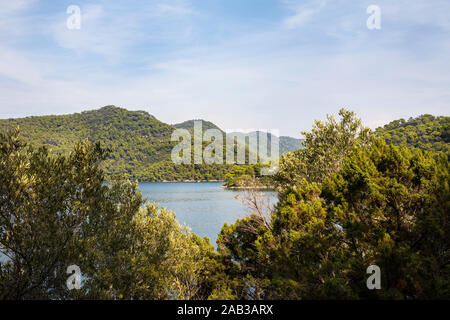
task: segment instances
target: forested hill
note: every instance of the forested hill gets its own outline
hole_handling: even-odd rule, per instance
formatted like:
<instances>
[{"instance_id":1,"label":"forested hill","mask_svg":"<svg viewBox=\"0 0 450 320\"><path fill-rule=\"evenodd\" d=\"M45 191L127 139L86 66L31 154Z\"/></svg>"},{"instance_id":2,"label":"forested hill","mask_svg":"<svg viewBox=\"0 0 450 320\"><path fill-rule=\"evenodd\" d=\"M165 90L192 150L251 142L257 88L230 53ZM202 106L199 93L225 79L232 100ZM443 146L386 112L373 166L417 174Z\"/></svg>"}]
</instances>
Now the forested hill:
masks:
<instances>
[{"instance_id":1,"label":"forested hill","mask_svg":"<svg viewBox=\"0 0 450 320\"><path fill-rule=\"evenodd\" d=\"M284 154L290 152L300 149L302 146L302 140L287 136L279 136L279 148L280 154ZM177 128L187 129L193 133L194 125L194 121L200 121L202 124L202 130L204 131L210 129L217 129L225 135L226 134L223 130L213 123L211 122L200 119L196 120L189 120L182 123L172 125ZM270 141L273 135L269 134L267 139ZM240 136L245 134L239 133ZM235 134L237 133L232 133Z\"/></svg>"},{"instance_id":2,"label":"forested hill","mask_svg":"<svg viewBox=\"0 0 450 320\"><path fill-rule=\"evenodd\" d=\"M169 156L172 148L169 142L174 128L158 120L154 116L142 111L129 111L125 109L112 106L107 106L100 109L67 115L30 117L19 119L0 120L0 129L19 127L22 136L30 143L35 146L46 145L55 152L67 152L71 150L76 142L86 139L94 142L100 141L104 147L111 148L110 161L120 165L126 162L131 164L138 163L145 165L163 160Z\"/></svg>"},{"instance_id":3,"label":"forested hill","mask_svg":"<svg viewBox=\"0 0 450 320\"><path fill-rule=\"evenodd\" d=\"M292 137L286 136L280 136L279 138L279 142L280 154L283 154L297 150L303 147L302 144L302 139L297 139Z\"/></svg>"},{"instance_id":4,"label":"forested hill","mask_svg":"<svg viewBox=\"0 0 450 320\"><path fill-rule=\"evenodd\" d=\"M409 147L413 147L435 152L443 151L450 159L450 117L446 116L440 116L436 117L432 115L425 114L415 118L410 118L407 120L401 119L393 121L381 127L376 129L376 133L388 143L391 144L399 145L403 144Z\"/></svg>"},{"instance_id":5,"label":"forested hill","mask_svg":"<svg viewBox=\"0 0 450 320\"><path fill-rule=\"evenodd\" d=\"M110 149L110 155L104 163L105 170L108 175L121 174L129 178L146 181L222 180L229 169L228 165L174 165L171 160L171 152L176 143L170 141L172 133L177 127L162 122L145 111L129 111L123 108L112 106L107 106L100 109L67 115L38 116L16 119L0 119L0 131L19 127L21 135L27 142L36 147L45 145L57 153L66 153L73 149L75 143L87 139L93 142L101 142L102 146ZM175 126L190 129L193 125L193 119ZM203 129L214 128L221 130L211 122L203 121Z\"/></svg>"},{"instance_id":6,"label":"forested hill","mask_svg":"<svg viewBox=\"0 0 450 320\"><path fill-rule=\"evenodd\" d=\"M172 125L176 128L185 129L191 131L193 131L194 127L194 122L197 121L201 122L203 131L210 129L216 129L222 132L223 133L224 131L218 127L218 126L211 122L200 119L195 119L197 120L190 120L180 123Z\"/></svg>"}]
</instances>

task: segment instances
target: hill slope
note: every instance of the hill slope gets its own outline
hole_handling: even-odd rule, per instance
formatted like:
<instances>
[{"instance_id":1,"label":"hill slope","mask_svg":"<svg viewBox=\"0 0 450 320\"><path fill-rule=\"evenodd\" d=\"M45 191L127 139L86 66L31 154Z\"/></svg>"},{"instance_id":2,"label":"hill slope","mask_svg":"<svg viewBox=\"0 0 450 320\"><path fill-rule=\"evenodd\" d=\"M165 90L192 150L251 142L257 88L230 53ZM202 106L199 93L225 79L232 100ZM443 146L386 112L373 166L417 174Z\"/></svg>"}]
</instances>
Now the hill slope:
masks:
<instances>
[{"instance_id":1,"label":"hill slope","mask_svg":"<svg viewBox=\"0 0 450 320\"><path fill-rule=\"evenodd\" d=\"M191 131L194 129L194 123L195 121L199 121L201 122L203 131L210 129L217 129L222 132L224 132L223 130L218 127L218 126L211 122L200 119L193 119L195 120L190 120L180 123L172 125L176 128L185 129Z\"/></svg>"},{"instance_id":2,"label":"hill slope","mask_svg":"<svg viewBox=\"0 0 450 320\"><path fill-rule=\"evenodd\" d=\"M436 117L431 115L426 114L415 118L411 118L407 120L401 119L393 121L381 127L376 129L376 133L388 143L398 145L403 144L407 146L429 151L437 152L442 151L450 158L450 117L444 116L440 116Z\"/></svg>"},{"instance_id":3,"label":"hill slope","mask_svg":"<svg viewBox=\"0 0 450 320\"><path fill-rule=\"evenodd\" d=\"M177 128L183 128L192 131L195 120L190 120L173 126L160 121L145 111L129 111L125 109L113 106L107 106L100 109L67 115L30 117L18 119L0 119L0 130L12 129L20 126L21 135L34 147L47 146L54 152L61 153L69 152L77 142L87 139L93 142L99 141L105 147L110 149L110 154L104 165L105 170L108 175L121 174L129 178L148 181L222 180L231 167L227 165L174 165L171 160L171 152L176 143L170 141L172 132ZM431 151L443 151L450 159L450 117L425 115L415 118L397 120L375 130L377 134L389 143L405 145ZM302 140L283 136L279 138L281 154L299 149ZM212 122L201 120L203 130L212 128L222 130Z\"/></svg>"},{"instance_id":4,"label":"hill slope","mask_svg":"<svg viewBox=\"0 0 450 320\"><path fill-rule=\"evenodd\" d=\"M162 122L145 111L129 111L123 108L112 106L107 106L100 109L67 115L38 116L16 119L0 119L0 131L19 127L22 136L34 147L46 146L54 152L59 153L66 153L72 150L74 144L85 139L95 142L100 141L103 147L110 150L109 156L104 163L104 168L107 175L121 174L129 178L145 181L223 180L231 165L176 165L172 163L171 158L172 149L177 143L171 141L171 135L176 128L184 128L192 131L194 120L190 120L174 126ZM210 128L220 129L215 124L202 120L203 131ZM209 143L205 142L204 147Z\"/></svg>"},{"instance_id":5,"label":"hill slope","mask_svg":"<svg viewBox=\"0 0 450 320\"><path fill-rule=\"evenodd\" d=\"M64 153L70 151L75 143L87 139L93 142L100 141L102 146L110 149L110 155L105 164L105 169L108 174L124 174L128 176L134 176L133 172L140 167L145 167L168 158L173 147L170 141L171 134L175 128L160 121L148 113L141 111L129 111L125 109L112 106L107 106L100 109L67 115L31 117L19 119L0 120L0 129L19 127L22 136L32 145L36 147L47 145L53 152Z\"/></svg>"},{"instance_id":6,"label":"hill slope","mask_svg":"<svg viewBox=\"0 0 450 320\"><path fill-rule=\"evenodd\" d=\"M297 150L302 148L302 140L287 136L279 136L279 147L280 155ZM194 127L194 121L202 121L202 127L203 131L210 129L217 129L223 133L226 133L214 123L200 119L197 120L189 120L182 123L172 125L177 128L187 129L192 132ZM233 134L242 135L246 134L240 133L231 133ZM270 141L272 135L270 133L268 140ZM256 132L251 132L254 133Z\"/></svg>"},{"instance_id":7,"label":"hill slope","mask_svg":"<svg viewBox=\"0 0 450 320\"><path fill-rule=\"evenodd\" d=\"M292 137L286 136L280 136L279 140L280 146L280 154L284 154L290 152L295 151L303 147L302 143L302 139L297 139Z\"/></svg>"}]
</instances>

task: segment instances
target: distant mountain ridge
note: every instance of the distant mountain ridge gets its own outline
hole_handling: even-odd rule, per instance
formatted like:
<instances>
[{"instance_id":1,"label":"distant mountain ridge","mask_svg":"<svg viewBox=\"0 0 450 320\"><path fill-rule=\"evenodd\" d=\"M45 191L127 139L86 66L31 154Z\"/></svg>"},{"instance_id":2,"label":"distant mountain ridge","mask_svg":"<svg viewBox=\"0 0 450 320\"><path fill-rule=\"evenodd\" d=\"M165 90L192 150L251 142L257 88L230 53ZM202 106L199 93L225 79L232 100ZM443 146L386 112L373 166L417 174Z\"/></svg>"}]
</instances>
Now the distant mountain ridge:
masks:
<instances>
[{"instance_id":1,"label":"distant mountain ridge","mask_svg":"<svg viewBox=\"0 0 450 320\"><path fill-rule=\"evenodd\" d=\"M295 151L303 147L302 142L304 140L286 136L282 136L278 137L270 133L267 133L268 149L270 151L270 144L273 141L278 144L279 150L279 154L282 155L286 153ZM228 133L228 135L244 136L246 135L250 136L254 134L258 137L259 131L254 131L249 133L244 133L236 132ZM259 143L259 138L257 138L258 143ZM261 132L264 133L266 132Z\"/></svg>"},{"instance_id":2,"label":"distant mountain ridge","mask_svg":"<svg viewBox=\"0 0 450 320\"><path fill-rule=\"evenodd\" d=\"M109 175L122 175L129 178L146 181L222 180L230 165L176 165L172 163L171 158L172 149L177 143L171 141L171 136L174 130L181 128L189 129L193 126L194 120L189 120L179 124L170 125L160 121L152 115L145 111L130 111L126 109L114 106L106 106L99 109L66 115L33 116L24 118L8 119L0 119L0 131L19 127L22 137L34 147L46 146L56 153L66 153L71 151L75 143L87 139L93 142L101 141L102 146L111 150L110 155L104 163L105 172ZM214 128L224 132L212 122L202 121L203 130Z\"/></svg>"},{"instance_id":3,"label":"distant mountain ridge","mask_svg":"<svg viewBox=\"0 0 450 320\"><path fill-rule=\"evenodd\" d=\"M223 130L213 123L211 122L200 119L190 120L180 123L172 125L177 128L187 129L192 132L194 127L194 122L197 121L201 122L203 131L210 129L217 129L228 136L233 135L241 136L250 135L259 132L257 131L246 133L234 132L226 134ZM297 150L302 148L302 139L297 139L292 137L286 136L280 136L278 141L279 145L279 151L280 155ZM268 136L268 140L271 141L272 136L278 138L269 133Z\"/></svg>"},{"instance_id":4,"label":"distant mountain ridge","mask_svg":"<svg viewBox=\"0 0 450 320\"><path fill-rule=\"evenodd\" d=\"M172 125L176 128L182 129L193 130L194 128L194 124L197 120L197 122L201 122L203 131L210 129L217 129L223 133L224 133L224 131L218 127L218 126L211 122L200 119L194 119L192 120L188 120L181 123L175 124Z\"/></svg>"},{"instance_id":5,"label":"distant mountain ridge","mask_svg":"<svg viewBox=\"0 0 450 320\"><path fill-rule=\"evenodd\" d=\"M35 147L46 146L54 152L59 153L66 153L71 151L76 143L85 139L95 142L100 141L102 146L111 150L108 158L104 161L103 165L107 175L120 175L141 181L189 181L222 180L232 165L221 164L207 165L175 165L171 159L171 153L177 142L170 141L172 134L178 127L192 131L195 120L190 120L177 124L171 125L160 121L152 115L145 111L130 111L126 109L114 106L106 106L99 109L64 115L33 116L24 118L8 119L0 119L0 130L14 129L19 126L22 137L30 144ZM423 115L416 118L395 120L384 126L376 129L375 133L389 143L433 151L442 151L450 158L450 117L442 116ZM296 150L302 147L302 140L290 137L280 136L279 141L280 154ZM212 128L220 130L225 136L225 132L212 122L202 120L203 131ZM247 150L252 153L256 150Z\"/></svg>"}]
</instances>

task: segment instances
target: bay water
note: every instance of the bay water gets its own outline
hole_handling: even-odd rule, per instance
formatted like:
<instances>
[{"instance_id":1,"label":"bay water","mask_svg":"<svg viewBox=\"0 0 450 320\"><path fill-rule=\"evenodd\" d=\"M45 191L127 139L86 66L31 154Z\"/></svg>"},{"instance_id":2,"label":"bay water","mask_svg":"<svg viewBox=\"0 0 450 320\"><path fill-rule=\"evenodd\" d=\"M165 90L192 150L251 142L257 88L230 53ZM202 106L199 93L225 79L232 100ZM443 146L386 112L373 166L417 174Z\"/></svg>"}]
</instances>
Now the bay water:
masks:
<instances>
[{"instance_id":1,"label":"bay water","mask_svg":"<svg viewBox=\"0 0 450 320\"><path fill-rule=\"evenodd\" d=\"M190 230L201 237L207 236L210 239L211 243L215 245L218 234L226 221L229 224L248 215L250 211L242 204L242 198L244 191L230 190L222 188L222 184L218 182L204 182L200 183L140 183L139 188L146 199L151 202L154 201L167 208L175 212L177 219L181 224L185 224L192 229ZM262 191L273 206L277 200L277 194L273 191Z\"/></svg>"}]
</instances>

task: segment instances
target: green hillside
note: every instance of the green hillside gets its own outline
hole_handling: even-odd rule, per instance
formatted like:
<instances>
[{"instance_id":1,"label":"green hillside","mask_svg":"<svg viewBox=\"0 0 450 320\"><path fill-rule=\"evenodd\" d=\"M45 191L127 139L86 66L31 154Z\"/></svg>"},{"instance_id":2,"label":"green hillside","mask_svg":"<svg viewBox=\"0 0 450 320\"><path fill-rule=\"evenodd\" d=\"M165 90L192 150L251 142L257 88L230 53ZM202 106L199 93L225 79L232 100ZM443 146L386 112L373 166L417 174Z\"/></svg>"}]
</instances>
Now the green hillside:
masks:
<instances>
[{"instance_id":1,"label":"green hillside","mask_svg":"<svg viewBox=\"0 0 450 320\"><path fill-rule=\"evenodd\" d=\"M396 120L376 129L376 133L388 143L388 144L403 145L429 151L438 152L442 151L450 158L450 117L446 116L440 116L436 117L432 115L425 114L415 118L409 118L407 121L403 119Z\"/></svg>"},{"instance_id":2,"label":"green hillside","mask_svg":"<svg viewBox=\"0 0 450 320\"><path fill-rule=\"evenodd\" d=\"M280 155L297 150L302 148L302 140L287 136L279 136L279 150ZM215 124L211 122L200 119L196 120L189 120L182 123L172 125L177 128L187 129L192 132L194 127L194 121L201 121L203 131L210 129L217 129L225 134L225 132ZM272 138L272 134L268 134L268 139L269 143ZM243 133L237 133L235 132L231 134L240 135L246 135ZM254 152L256 150L251 150ZM254 133L256 132L251 132Z\"/></svg>"},{"instance_id":3,"label":"green hillside","mask_svg":"<svg viewBox=\"0 0 450 320\"><path fill-rule=\"evenodd\" d=\"M280 156L289 152L295 151L302 148L302 140L286 136L282 136L278 137L269 133L267 136L268 150L270 150L270 145L273 138L275 142L279 144L279 154ZM228 136L233 135L238 136L249 136L252 134L256 134L257 140L258 145L259 143L259 131L256 131L248 133L233 132L228 134ZM255 153L258 150L254 150Z\"/></svg>"},{"instance_id":4,"label":"green hillside","mask_svg":"<svg viewBox=\"0 0 450 320\"><path fill-rule=\"evenodd\" d=\"M200 119L193 119L195 120L190 120L180 123L172 125L176 128L182 129L186 129L190 131L193 131L194 126L194 122L197 121L201 122L203 131L210 129L218 129L219 131L224 132L223 130L218 127L218 126L211 122Z\"/></svg>"},{"instance_id":5,"label":"green hillside","mask_svg":"<svg viewBox=\"0 0 450 320\"><path fill-rule=\"evenodd\" d=\"M85 139L95 142L99 141L103 147L109 149L109 155L104 164L104 170L108 176L119 174L141 181L180 181L193 180L197 181L212 180L223 180L232 166L226 165L174 165L171 160L171 152L176 143L170 141L172 132L177 128L183 128L192 131L195 120L190 120L173 126L160 121L145 111L129 111L123 108L112 106L107 106L100 109L67 115L36 116L17 119L0 119L0 130L12 129L18 127L25 140L35 147L45 146L57 153L67 153L73 149L74 144ZM414 118L397 120L376 129L376 133L388 143L399 145L405 145L431 151L443 151L450 159L450 117L441 116L424 115ZM280 155L301 148L301 140L283 136L279 138L280 148ZM201 120L203 130L214 128L224 132L212 122ZM204 141L203 146L209 144Z\"/></svg>"},{"instance_id":6,"label":"green hillside","mask_svg":"<svg viewBox=\"0 0 450 320\"><path fill-rule=\"evenodd\" d=\"M387 144L400 145L432 152L443 152L450 160L450 117L442 116L423 115L407 120L401 119L393 121L386 125L375 130L375 135L386 141ZM248 178L255 175L257 183L262 181L261 185L272 185L271 180L263 181L258 175L258 168L250 166L246 168L234 167L229 171L225 177L225 185L228 187L235 187L246 186L250 183L255 183ZM302 144L301 140L296 139L289 137L280 137L280 153L286 153L286 149L293 148L299 149L297 143ZM286 159L296 159L295 153L291 153ZM282 144L287 142L292 144L290 147ZM318 165L315 162L314 167ZM298 167L298 164L293 167Z\"/></svg>"},{"instance_id":7,"label":"green hillside","mask_svg":"<svg viewBox=\"0 0 450 320\"><path fill-rule=\"evenodd\" d=\"M290 152L295 151L303 147L302 144L302 139L297 139L292 137L286 136L280 136L279 141L280 145L279 146L280 150L280 154L284 154Z\"/></svg>"},{"instance_id":8,"label":"green hillside","mask_svg":"<svg viewBox=\"0 0 450 320\"><path fill-rule=\"evenodd\" d=\"M100 141L103 147L109 149L109 155L104 164L105 172L109 175L121 174L129 178L141 181L152 181L223 180L226 174L232 166L226 165L174 165L170 158L172 150L176 143L170 141L172 132L177 128L187 129L192 132L195 120L189 120L172 126L160 121L145 111L129 111L123 108L112 106L107 106L100 109L67 115L30 117L18 119L0 119L0 131L19 127L22 136L34 147L46 146L56 153L66 153L73 149L74 144L85 139L95 142ZM443 151L450 159L450 117L425 115L415 118L395 120L381 128L376 129L376 133L388 143L399 145L404 144L408 146L433 151ZM279 138L280 154L284 154L301 148L301 140L283 136ZM210 129L217 129L225 134L221 129L212 122L201 120L203 131ZM270 140L275 136L268 136ZM209 144L204 141L203 146Z\"/></svg>"},{"instance_id":9,"label":"green hillside","mask_svg":"<svg viewBox=\"0 0 450 320\"><path fill-rule=\"evenodd\" d=\"M109 156L104 165L107 174L122 174L132 178L145 179L144 169L169 157L174 144L170 142L171 134L175 128L158 120L153 116L143 111L129 111L125 109L113 106L107 106L100 109L67 115L30 117L19 119L0 120L0 129L9 129L19 127L22 136L32 145L36 147L45 145L55 153L66 153L73 149L74 144L85 139L95 142L100 141L102 146L110 150Z\"/></svg>"},{"instance_id":10,"label":"green hillside","mask_svg":"<svg viewBox=\"0 0 450 320\"><path fill-rule=\"evenodd\" d=\"M156 162L164 159L170 154L171 148L166 141L169 141L174 128L158 120L151 115L143 111L129 111L125 109L112 106L107 106L100 109L67 115L30 117L17 119L0 120L0 129L20 127L21 135L30 143L35 146L45 145L57 152L69 152L75 143L85 139L93 141L101 141L103 146L111 149L111 159L117 160L138 161L146 164Z\"/></svg>"},{"instance_id":11,"label":"green hillside","mask_svg":"<svg viewBox=\"0 0 450 320\"><path fill-rule=\"evenodd\" d=\"M23 138L34 147L47 146L53 153L66 153L72 150L75 144L86 139L93 142L100 142L103 147L109 149L109 154L103 165L107 176L122 175L128 178L143 181L180 181L193 180L197 181L214 180L223 180L226 173L230 170L231 166L223 164L217 165L175 165L171 160L171 153L173 148L177 143L171 141L171 135L176 128L183 128L192 131L195 120L190 120L173 126L160 121L145 111L131 111L115 106L106 106L100 109L65 115L36 116L17 119L0 119L0 130L6 130L18 127ZM202 120L203 130L214 128L223 131L211 122ZM204 141L203 148L210 143Z\"/></svg>"}]
</instances>

